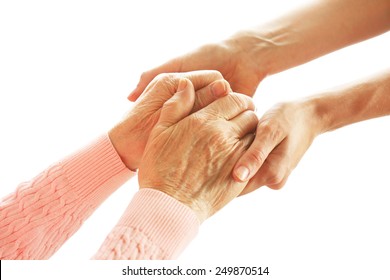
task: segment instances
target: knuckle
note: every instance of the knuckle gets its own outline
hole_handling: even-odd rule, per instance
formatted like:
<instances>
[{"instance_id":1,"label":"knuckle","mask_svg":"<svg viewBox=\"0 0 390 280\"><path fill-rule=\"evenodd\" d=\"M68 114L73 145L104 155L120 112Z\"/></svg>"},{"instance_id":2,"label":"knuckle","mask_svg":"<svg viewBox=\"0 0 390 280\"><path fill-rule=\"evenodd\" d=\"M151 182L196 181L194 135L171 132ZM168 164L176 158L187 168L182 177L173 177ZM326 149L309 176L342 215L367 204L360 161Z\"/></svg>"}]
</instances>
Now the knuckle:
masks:
<instances>
[{"instance_id":1,"label":"knuckle","mask_svg":"<svg viewBox=\"0 0 390 280\"><path fill-rule=\"evenodd\" d=\"M224 79L222 74L219 71L215 70L198 70L196 71L188 72L183 75L185 76L195 83L204 84L204 86L205 86L210 83L215 81ZM204 81L208 81L208 83L206 85Z\"/></svg>"},{"instance_id":2,"label":"knuckle","mask_svg":"<svg viewBox=\"0 0 390 280\"><path fill-rule=\"evenodd\" d=\"M244 98L237 94L230 94L229 97L230 102L234 104L234 106L236 106L241 110L247 109L246 108L246 103Z\"/></svg>"},{"instance_id":3,"label":"knuckle","mask_svg":"<svg viewBox=\"0 0 390 280\"><path fill-rule=\"evenodd\" d=\"M251 108L255 109L255 105L254 102L252 98L246 95L240 93L236 93L235 95L240 102L241 106L242 104L242 109L246 109L249 110Z\"/></svg>"},{"instance_id":4,"label":"knuckle","mask_svg":"<svg viewBox=\"0 0 390 280\"><path fill-rule=\"evenodd\" d=\"M248 108L253 108L254 111L256 107L254 102L252 98L246 95L242 95L246 100Z\"/></svg>"},{"instance_id":5,"label":"knuckle","mask_svg":"<svg viewBox=\"0 0 390 280\"><path fill-rule=\"evenodd\" d=\"M273 129L273 124L271 122L267 121L260 121L258 125L257 132L257 134L262 135L268 135L272 133Z\"/></svg>"},{"instance_id":6,"label":"knuckle","mask_svg":"<svg viewBox=\"0 0 390 280\"><path fill-rule=\"evenodd\" d=\"M165 73L161 73L157 75L155 79L159 81L157 82L161 82L163 83L167 82L171 80L171 74Z\"/></svg>"},{"instance_id":7,"label":"knuckle","mask_svg":"<svg viewBox=\"0 0 390 280\"><path fill-rule=\"evenodd\" d=\"M276 190L280 190L285 184L285 182L280 182L282 183L279 183L275 185L266 185L271 189Z\"/></svg>"},{"instance_id":8,"label":"knuckle","mask_svg":"<svg viewBox=\"0 0 390 280\"><path fill-rule=\"evenodd\" d=\"M157 85L171 92L173 92L177 90L177 88L179 81L180 75L172 73L161 73L157 75L155 79Z\"/></svg>"},{"instance_id":9,"label":"knuckle","mask_svg":"<svg viewBox=\"0 0 390 280\"><path fill-rule=\"evenodd\" d=\"M220 71L216 70L209 70L211 74L213 74L216 78L223 79L223 76Z\"/></svg>"},{"instance_id":10,"label":"knuckle","mask_svg":"<svg viewBox=\"0 0 390 280\"><path fill-rule=\"evenodd\" d=\"M248 160L253 163L258 167L259 167L264 163L266 156L262 149L257 148L254 148L248 155Z\"/></svg>"},{"instance_id":11,"label":"knuckle","mask_svg":"<svg viewBox=\"0 0 390 280\"><path fill-rule=\"evenodd\" d=\"M245 111L247 112L250 123L258 123L258 118L255 112L251 111Z\"/></svg>"},{"instance_id":12,"label":"knuckle","mask_svg":"<svg viewBox=\"0 0 390 280\"><path fill-rule=\"evenodd\" d=\"M268 170L266 179L267 185L276 185L281 183L284 177L284 175L279 168L274 168L276 167L272 168L271 168Z\"/></svg>"},{"instance_id":13,"label":"knuckle","mask_svg":"<svg viewBox=\"0 0 390 280\"><path fill-rule=\"evenodd\" d=\"M272 120L268 120L260 123L259 124L257 132L259 134L267 135L268 139L269 139L273 142L277 142L284 138L284 129L280 126L278 122Z\"/></svg>"},{"instance_id":14,"label":"knuckle","mask_svg":"<svg viewBox=\"0 0 390 280\"><path fill-rule=\"evenodd\" d=\"M255 103L254 103L252 98L241 93L233 93L228 96L231 96L232 101L236 104L241 111L248 110L253 111L255 108Z\"/></svg>"},{"instance_id":15,"label":"knuckle","mask_svg":"<svg viewBox=\"0 0 390 280\"><path fill-rule=\"evenodd\" d=\"M206 75L212 77L217 80L222 79L224 79L223 76L220 71L216 70L196 70L198 71L193 71L198 73L204 75Z\"/></svg>"},{"instance_id":16,"label":"knuckle","mask_svg":"<svg viewBox=\"0 0 390 280\"><path fill-rule=\"evenodd\" d=\"M271 136L271 140L275 142L280 142L284 135L284 129L282 128L278 125L276 125L272 131L271 135L269 136Z\"/></svg>"}]
</instances>

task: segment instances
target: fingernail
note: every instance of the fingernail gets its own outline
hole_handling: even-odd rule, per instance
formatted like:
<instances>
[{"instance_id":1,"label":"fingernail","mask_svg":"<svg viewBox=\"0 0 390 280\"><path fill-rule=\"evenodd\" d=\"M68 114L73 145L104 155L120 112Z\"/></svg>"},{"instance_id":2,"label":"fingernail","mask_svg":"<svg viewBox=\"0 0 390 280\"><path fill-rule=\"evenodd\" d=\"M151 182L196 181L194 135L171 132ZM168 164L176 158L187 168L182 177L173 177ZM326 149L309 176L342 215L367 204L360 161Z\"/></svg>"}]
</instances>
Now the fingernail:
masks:
<instances>
[{"instance_id":1,"label":"fingernail","mask_svg":"<svg viewBox=\"0 0 390 280\"><path fill-rule=\"evenodd\" d=\"M211 86L211 90L212 94L216 97L219 97L226 92L226 89L225 82L221 80L214 82Z\"/></svg>"},{"instance_id":2,"label":"fingernail","mask_svg":"<svg viewBox=\"0 0 390 280\"><path fill-rule=\"evenodd\" d=\"M183 91L187 86L187 80L185 79L180 79L179 84L177 90L177 92Z\"/></svg>"},{"instance_id":3,"label":"fingernail","mask_svg":"<svg viewBox=\"0 0 390 280\"><path fill-rule=\"evenodd\" d=\"M249 170L248 168L244 166L242 166L238 167L235 171L235 175L240 179L238 180L245 181L248 179L249 175Z\"/></svg>"}]
</instances>

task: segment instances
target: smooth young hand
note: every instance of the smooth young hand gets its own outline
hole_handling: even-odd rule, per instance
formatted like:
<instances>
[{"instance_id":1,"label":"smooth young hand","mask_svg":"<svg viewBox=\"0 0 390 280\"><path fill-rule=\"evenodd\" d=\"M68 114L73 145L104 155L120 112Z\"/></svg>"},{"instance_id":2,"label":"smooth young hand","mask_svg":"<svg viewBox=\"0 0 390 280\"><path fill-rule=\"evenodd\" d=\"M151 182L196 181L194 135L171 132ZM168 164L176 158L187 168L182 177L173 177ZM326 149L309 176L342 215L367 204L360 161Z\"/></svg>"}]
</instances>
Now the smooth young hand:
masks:
<instances>
[{"instance_id":1,"label":"smooth young hand","mask_svg":"<svg viewBox=\"0 0 390 280\"><path fill-rule=\"evenodd\" d=\"M183 72L205 69L211 69L219 71L230 84L233 91L246 94L246 95L253 96L258 85L265 75L251 56L251 49L245 49L244 46L251 46L248 44L243 45L243 40L237 40L231 39L224 42L205 45L189 53L171 60L157 67L145 72L141 75L139 83L136 88L129 96L129 100L134 101L140 96L150 81L160 73Z\"/></svg>"},{"instance_id":2,"label":"smooth young hand","mask_svg":"<svg viewBox=\"0 0 390 280\"><path fill-rule=\"evenodd\" d=\"M233 173L236 180L242 182L250 180L242 194L248 193L260 187L265 185L273 189L280 189L286 182L291 172L297 165L311 144L314 139L320 132L321 127L314 116L314 109L309 103L303 102L290 102L276 105L264 114L259 121L256 132L256 137L253 143L246 153L237 162Z\"/></svg>"},{"instance_id":3,"label":"smooth young hand","mask_svg":"<svg viewBox=\"0 0 390 280\"><path fill-rule=\"evenodd\" d=\"M318 95L314 95L299 101L279 104L275 106L263 115L259 122L256 133L256 138L251 146L235 165L234 176L237 181L243 181L250 180L242 194L248 193L264 185L274 189L279 189L285 184L292 170L296 167L316 136L323 133L357 122L390 114L390 100L389 96L390 82L390 69L371 77L355 82Z\"/></svg>"}]
</instances>

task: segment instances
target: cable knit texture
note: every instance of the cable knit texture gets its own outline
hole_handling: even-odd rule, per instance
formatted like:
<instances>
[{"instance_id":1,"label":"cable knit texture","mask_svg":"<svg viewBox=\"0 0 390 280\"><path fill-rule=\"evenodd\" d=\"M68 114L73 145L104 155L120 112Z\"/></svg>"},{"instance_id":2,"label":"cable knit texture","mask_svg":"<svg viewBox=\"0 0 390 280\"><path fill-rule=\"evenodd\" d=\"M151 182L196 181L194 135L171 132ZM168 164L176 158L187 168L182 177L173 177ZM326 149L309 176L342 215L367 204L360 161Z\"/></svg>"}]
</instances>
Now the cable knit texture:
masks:
<instances>
[{"instance_id":1,"label":"cable knit texture","mask_svg":"<svg viewBox=\"0 0 390 280\"><path fill-rule=\"evenodd\" d=\"M106 134L90 145L62 161L52 166L30 181L20 185L15 192L0 201L0 259L46 259L53 255L80 227L83 223L105 199L134 174L126 168ZM134 197L119 222L107 238L95 256L96 259L175 259L196 234L199 226L198 219L192 210L166 194L152 189L142 189Z\"/></svg>"},{"instance_id":2,"label":"cable knit texture","mask_svg":"<svg viewBox=\"0 0 390 280\"><path fill-rule=\"evenodd\" d=\"M47 169L31 181L21 184L14 193L1 200L0 205L0 259L47 259L58 250L65 241L77 231L82 224L105 199L121 185L133 175L122 162L106 134L90 145L71 156Z\"/></svg>"},{"instance_id":3,"label":"cable knit texture","mask_svg":"<svg viewBox=\"0 0 390 280\"><path fill-rule=\"evenodd\" d=\"M171 259L175 259L196 235L199 227L199 222L197 217L191 209L164 193L153 189L141 189L134 197L132 201L118 223L109 235L98 252L94 257L96 259L132 259L136 260Z\"/></svg>"}]
</instances>

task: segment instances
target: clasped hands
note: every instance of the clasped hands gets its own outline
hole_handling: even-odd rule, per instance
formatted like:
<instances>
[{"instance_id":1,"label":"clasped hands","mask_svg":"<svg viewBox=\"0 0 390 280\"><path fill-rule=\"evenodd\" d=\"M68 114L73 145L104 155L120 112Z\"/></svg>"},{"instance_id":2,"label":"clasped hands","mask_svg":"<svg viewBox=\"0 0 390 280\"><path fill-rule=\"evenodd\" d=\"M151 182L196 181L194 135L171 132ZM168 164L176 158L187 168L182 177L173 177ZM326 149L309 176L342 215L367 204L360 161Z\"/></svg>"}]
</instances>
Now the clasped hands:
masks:
<instances>
[{"instance_id":1,"label":"clasped hands","mask_svg":"<svg viewBox=\"0 0 390 280\"><path fill-rule=\"evenodd\" d=\"M280 104L270 110L259 121L254 111L255 107L251 98L243 94L232 92L229 84L218 71L204 70L185 73L161 74L151 81L124 120L112 129L109 134L111 140L122 160L129 169L134 170L139 169L139 188L152 188L166 193L192 209L196 214L201 222L208 218L240 194L245 194L263 185L279 188L283 185L290 171L287 165L285 171L281 167L294 145L283 131L281 124L287 126L290 121L304 121L294 104ZM300 126L294 123L297 135L304 132L305 126ZM286 113L297 118L283 122L283 117ZM292 152L304 155L305 145L298 143L301 150ZM275 140L279 141L278 148L270 150L271 145ZM275 122L274 115L279 113L281 122ZM267 161L267 156L274 157ZM270 153L275 149L277 153Z\"/></svg>"}]
</instances>

